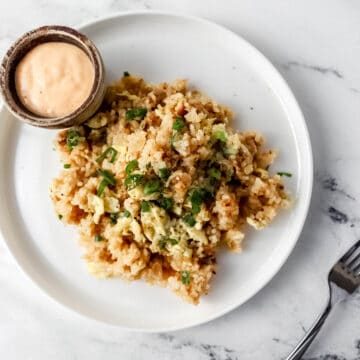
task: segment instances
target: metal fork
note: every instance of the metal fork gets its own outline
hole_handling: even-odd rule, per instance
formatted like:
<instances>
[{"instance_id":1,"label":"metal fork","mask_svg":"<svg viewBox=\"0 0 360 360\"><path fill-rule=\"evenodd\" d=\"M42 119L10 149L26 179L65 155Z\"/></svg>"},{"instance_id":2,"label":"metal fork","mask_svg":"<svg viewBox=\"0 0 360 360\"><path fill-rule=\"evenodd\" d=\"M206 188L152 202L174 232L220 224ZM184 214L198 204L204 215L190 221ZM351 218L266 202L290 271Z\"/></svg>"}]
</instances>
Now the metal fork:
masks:
<instances>
[{"instance_id":1,"label":"metal fork","mask_svg":"<svg viewBox=\"0 0 360 360\"><path fill-rule=\"evenodd\" d=\"M285 360L300 360L320 330L331 310L337 303L345 299L346 297L354 292L360 284L360 239L349 249L331 269L328 276L329 292L329 298L325 309L293 351L287 356Z\"/></svg>"}]
</instances>

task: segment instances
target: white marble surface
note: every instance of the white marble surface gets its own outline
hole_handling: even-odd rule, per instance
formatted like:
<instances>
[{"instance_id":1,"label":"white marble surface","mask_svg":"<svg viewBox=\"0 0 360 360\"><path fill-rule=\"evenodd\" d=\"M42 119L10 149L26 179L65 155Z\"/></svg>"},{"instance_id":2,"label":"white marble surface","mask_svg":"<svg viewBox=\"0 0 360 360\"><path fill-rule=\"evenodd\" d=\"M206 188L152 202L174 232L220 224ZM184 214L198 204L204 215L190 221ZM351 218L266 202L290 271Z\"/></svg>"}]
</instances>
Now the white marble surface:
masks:
<instances>
[{"instance_id":1,"label":"white marble surface","mask_svg":"<svg viewBox=\"0 0 360 360\"><path fill-rule=\"evenodd\" d=\"M288 353L316 317L326 301L327 291L325 277L328 270L338 256L352 243L358 239L360 223L360 191L357 185L360 178L359 160L360 110L360 2L356 0L320 0L316 1L256 0L237 1L193 0L170 1L162 0L80 0L76 2L68 0L1 0L0 5L0 57L15 38L27 30L42 24L57 24L75 25L119 11L139 9L159 9L199 15L223 24L244 37L261 50L276 66L291 86L305 114L310 132L315 158L315 184L311 208L304 230L294 251L285 265L269 285L244 305L220 319L199 327L167 334L149 334L129 333L84 319L59 306L45 295L22 274L0 238L0 359L53 359L143 359L278 360ZM360 360L360 292L344 303L338 307L305 358L309 360Z\"/></svg>"}]
</instances>

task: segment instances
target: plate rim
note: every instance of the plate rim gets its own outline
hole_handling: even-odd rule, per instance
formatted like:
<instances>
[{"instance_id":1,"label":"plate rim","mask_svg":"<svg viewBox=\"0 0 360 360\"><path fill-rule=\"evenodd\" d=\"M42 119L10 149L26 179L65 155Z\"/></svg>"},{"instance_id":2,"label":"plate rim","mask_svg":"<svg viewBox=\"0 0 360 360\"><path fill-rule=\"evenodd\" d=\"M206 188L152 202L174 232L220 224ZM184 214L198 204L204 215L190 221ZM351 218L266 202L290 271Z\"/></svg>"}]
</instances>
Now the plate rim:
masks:
<instances>
[{"instance_id":1,"label":"plate rim","mask_svg":"<svg viewBox=\"0 0 360 360\"><path fill-rule=\"evenodd\" d=\"M78 25L73 26L76 30L82 31L91 26L95 26L103 22L110 21L118 18L130 16L143 16L154 15L169 16L204 24L210 26L226 33L238 41L240 41L260 59L262 63L270 69L274 78L286 93L287 97L286 103L296 115L305 136L302 140L307 151L306 157L309 163L299 165L306 166L306 170L301 169L300 173L306 173L307 179L307 186L304 190L306 198L303 201L303 208L301 216L297 222L293 237L293 241L280 261L275 264L272 269L263 281L258 284L241 302L236 302L211 315L199 321L188 322L184 325L178 326L174 326L147 328L137 326L131 327L101 319L80 309L72 306L55 295L52 290L42 285L38 279L32 276L25 265L21 263L13 250L12 246L7 240L4 234L4 230L0 223L0 236L9 252L12 256L17 266L25 275L34 284L45 294L59 305L71 312L85 319L129 331L133 332L154 333L159 333L171 331L176 331L201 325L221 317L239 307L251 299L273 279L287 261L298 241L308 215L312 196L314 171L313 166L313 153L308 128L303 113L293 92L287 82L268 58L253 45L240 35L225 26L221 25L216 22L202 17L179 12L156 10L136 10L134 11L120 11L113 14L102 16L93 20L82 22ZM5 105L0 102L0 118L7 112ZM282 102L282 97L278 99ZM297 180L300 181L301 177Z\"/></svg>"}]
</instances>

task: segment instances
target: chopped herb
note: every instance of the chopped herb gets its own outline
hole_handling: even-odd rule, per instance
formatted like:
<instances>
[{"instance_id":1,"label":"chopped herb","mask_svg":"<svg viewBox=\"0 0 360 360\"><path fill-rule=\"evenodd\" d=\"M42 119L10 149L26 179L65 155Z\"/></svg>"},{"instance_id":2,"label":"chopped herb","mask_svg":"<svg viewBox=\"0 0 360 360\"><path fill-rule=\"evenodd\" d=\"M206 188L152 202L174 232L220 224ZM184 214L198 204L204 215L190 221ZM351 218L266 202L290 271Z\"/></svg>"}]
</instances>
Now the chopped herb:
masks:
<instances>
[{"instance_id":1,"label":"chopped herb","mask_svg":"<svg viewBox=\"0 0 360 360\"><path fill-rule=\"evenodd\" d=\"M191 279L190 272L188 271L182 271L181 274L181 280L184 285L189 285L191 281Z\"/></svg>"},{"instance_id":2,"label":"chopped herb","mask_svg":"<svg viewBox=\"0 0 360 360\"><path fill-rule=\"evenodd\" d=\"M102 169L100 169L97 171L99 175L103 177L108 183L114 186L116 185L116 181L114 177L114 173L113 175L110 171Z\"/></svg>"},{"instance_id":3,"label":"chopped herb","mask_svg":"<svg viewBox=\"0 0 360 360\"><path fill-rule=\"evenodd\" d=\"M125 169L127 175L130 175L134 170L138 168L138 162L135 158L135 160L130 161L127 165Z\"/></svg>"},{"instance_id":4,"label":"chopped herb","mask_svg":"<svg viewBox=\"0 0 360 360\"><path fill-rule=\"evenodd\" d=\"M117 213L110 213L110 223L114 225L116 224L119 216L119 215L118 211Z\"/></svg>"},{"instance_id":5,"label":"chopped herb","mask_svg":"<svg viewBox=\"0 0 360 360\"><path fill-rule=\"evenodd\" d=\"M115 179L113 174L110 171L102 169L98 169L100 170L97 170L97 174L103 177L103 179L100 184L97 191L97 195L100 196L101 196L105 189L108 185L112 185L115 186L116 184L116 179Z\"/></svg>"},{"instance_id":6,"label":"chopped herb","mask_svg":"<svg viewBox=\"0 0 360 360\"><path fill-rule=\"evenodd\" d=\"M100 163L102 161L106 158L108 154L112 153L111 157L109 161L110 163L114 163L115 160L117 155L118 151L112 147L108 147L96 160L96 162Z\"/></svg>"},{"instance_id":7,"label":"chopped herb","mask_svg":"<svg viewBox=\"0 0 360 360\"><path fill-rule=\"evenodd\" d=\"M292 177L292 174L288 172L278 172L277 174L280 176Z\"/></svg>"},{"instance_id":8,"label":"chopped herb","mask_svg":"<svg viewBox=\"0 0 360 360\"><path fill-rule=\"evenodd\" d=\"M171 245L175 245L179 242L177 240L166 236L162 236L162 237L159 241L159 247L161 250L165 248L166 244L166 243L170 243Z\"/></svg>"},{"instance_id":9,"label":"chopped herb","mask_svg":"<svg viewBox=\"0 0 360 360\"><path fill-rule=\"evenodd\" d=\"M171 209L174 203L174 200L171 198L161 197L161 198L157 200L158 205L165 210L168 211Z\"/></svg>"},{"instance_id":10,"label":"chopped herb","mask_svg":"<svg viewBox=\"0 0 360 360\"><path fill-rule=\"evenodd\" d=\"M150 210L150 202L148 201L142 201L141 206L141 212L149 212Z\"/></svg>"},{"instance_id":11,"label":"chopped herb","mask_svg":"<svg viewBox=\"0 0 360 360\"><path fill-rule=\"evenodd\" d=\"M183 217L183 220L188 226L193 227L196 223L196 221L192 214L188 214Z\"/></svg>"},{"instance_id":12,"label":"chopped herb","mask_svg":"<svg viewBox=\"0 0 360 360\"><path fill-rule=\"evenodd\" d=\"M215 139L220 141L224 143L228 142L227 141L227 134L223 131L222 131L219 130L214 133L214 137Z\"/></svg>"},{"instance_id":13,"label":"chopped herb","mask_svg":"<svg viewBox=\"0 0 360 360\"><path fill-rule=\"evenodd\" d=\"M71 166L71 164L64 164L64 169L69 169Z\"/></svg>"},{"instance_id":14,"label":"chopped herb","mask_svg":"<svg viewBox=\"0 0 360 360\"><path fill-rule=\"evenodd\" d=\"M62 220L63 216L64 215L59 214L58 216L59 220Z\"/></svg>"},{"instance_id":15,"label":"chopped herb","mask_svg":"<svg viewBox=\"0 0 360 360\"><path fill-rule=\"evenodd\" d=\"M146 165L146 169L150 170L148 169L150 169L152 165L151 166L151 162L148 162Z\"/></svg>"},{"instance_id":16,"label":"chopped herb","mask_svg":"<svg viewBox=\"0 0 360 360\"><path fill-rule=\"evenodd\" d=\"M168 179L171 173L170 169L166 168L163 168L159 169L159 175L160 179L164 179L164 180Z\"/></svg>"},{"instance_id":17,"label":"chopped herb","mask_svg":"<svg viewBox=\"0 0 360 360\"><path fill-rule=\"evenodd\" d=\"M143 192L144 192L144 195L149 195L158 192L160 192L162 187L160 182L159 179L151 179L145 184Z\"/></svg>"},{"instance_id":18,"label":"chopped herb","mask_svg":"<svg viewBox=\"0 0 360 360\"><path fill-rule=\"evenodd\" d=\"M145 108L133 108L128 110L127 109L125 117L126 121L128 121L136 119L142 119L146 116L147 112L147 109Z\"/></svg>"},{"instance_id":19,"label":"chopped herb","mask_svg":"<svg viewBox=\"0 0 360 360\"><path fill-rule=\"evenodd\" d=\"M175 131L179 131L183 130L184 126L185 128L185 123L183 119L184 118L178 117L177 116L173 124L173 128Z\"/></svg>"},{"instance_id":20,"label":"chopped herb","mask_svg":"<svg viewBox=\"0 0 360 360\"><path fill-rule=\"evenodd\" d=\"M219 180L221 179L221 171L219 169L215 168L210 168L208 171L208 173L209 177L214 179Z\"/></svg>"},{"instance_id":21,"label":"chopped herb","mask_svg":"<svg viewBox=\"0 0 360 360\"><path fill-rule=\"evenodd\" d=\"M127 210L126 209L123 213L124 217L129 218L131 215L131 213Z\"/></svg>"},{"instance_id":22,"label":"chopped herb","mask_svg":"<svg viewBox=\"0 0 360 360\"><path fill-rule=\"evenodd\" d=\"M99 196L100 197L109 183L108 184L107 180L103 179L100 183L100 184L97 191L97 196Z\"/></svg>"},{"instance_id":23,"label":"chopped herb","mask_svg":"<svg viewBox=\"0 0 360 360\"><path fill-rule=\"evenodd\" d=\"M201 210L201 205L204 201L212 196L210 192L207 189L203 188L194 188L190 193L189 199L191 203L192 207L192 214L198 214Z\"/></svg>"},{"instance_id":24,"label":"chopped herb","mask_svg":"<svg viewBox=\"0 0 360 360\"><path fill-rule=\"evenodd\" d=\"M103 241L104 240L102 236L98 235L96 236L95 236L94 240L97 242Z\"/></svg>"},{"instance_id":25,"label":"chopped herb","mask_svg":"<svg viewBox=\"0 0 360 360\"><path fill-rule=\"evenodd\" d=\"M72 148L78 145L80 140L80 135L78 131L74 130L69 130L67 136L66 140L67 146L69 150L70 150L74 149Z\"/></svg>"},{"instance_id":26,"label":"chopped herb","mask_svg":"<svg viewBox=\"0 0 360 360\"><path fill-rule=\"evenodd\" d=\"M129 189L132 189L141 184L143 180L143 175L139 174L130 174L132 175L128 175L124 182L125 185L128 186Z\"/></svg>"},{"instance_id":27,"label":"chopped herb","mask_svg":"<svg viewBox=\"0 0 360 360\"><path fill-rule=\"evenodd\" d=\"M124 77L129 77L130 75L131 74L127 71L124 71L123 74Z\"/></svg>"}]
</instances>

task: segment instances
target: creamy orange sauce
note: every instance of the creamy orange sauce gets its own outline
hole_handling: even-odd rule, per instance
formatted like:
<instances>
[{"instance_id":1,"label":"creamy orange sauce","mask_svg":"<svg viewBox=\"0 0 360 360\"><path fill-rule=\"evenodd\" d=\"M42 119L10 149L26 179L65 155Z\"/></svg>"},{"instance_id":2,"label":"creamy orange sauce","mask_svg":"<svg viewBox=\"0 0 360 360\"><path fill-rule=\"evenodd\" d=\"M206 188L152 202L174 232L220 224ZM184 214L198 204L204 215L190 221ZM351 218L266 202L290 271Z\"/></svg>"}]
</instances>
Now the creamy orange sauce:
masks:
<instances>
[{"instance_id":1,"label":"creamy orange sauce","mask_svg":"<svg viewBox=\"0 0 360 360\"><path fill-rule=\"evenodd\" d=\"M83 50L76 46L65 42L47 42L39 45L35 47L25 55L18 65L15 72L15 82L17 94L20 100L25 107L32 112L38 115L46 117L59 117L69 114L81 106L90 94L94 81L94 68L91 61Z\"/></svg>"}]
</instances>

